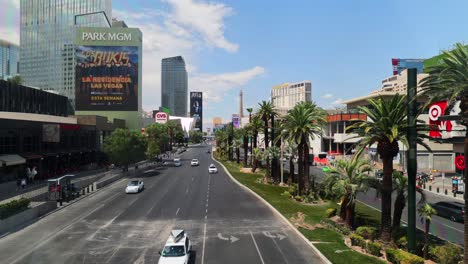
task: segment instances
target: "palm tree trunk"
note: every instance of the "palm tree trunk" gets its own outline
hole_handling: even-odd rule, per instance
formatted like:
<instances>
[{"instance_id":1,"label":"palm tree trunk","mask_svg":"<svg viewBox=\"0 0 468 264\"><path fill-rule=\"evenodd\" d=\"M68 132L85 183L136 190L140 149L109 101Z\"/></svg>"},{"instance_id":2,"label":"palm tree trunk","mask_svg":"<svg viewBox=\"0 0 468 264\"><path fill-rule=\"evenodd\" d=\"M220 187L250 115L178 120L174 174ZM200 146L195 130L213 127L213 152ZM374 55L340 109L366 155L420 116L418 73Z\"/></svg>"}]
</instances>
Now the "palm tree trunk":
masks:
<instances>
[{"instance_id":1,"label":"palm tree trunk","mask_svg":"<svg viewBox=\"0 0 468 264\"><path fill-rule=\"evenodd\" d=\"M240 148L238 147L236 147L236 161L238 165L240 162Z\"/></svg>"},{"instance_id":2,"label":"palm tree trunk","mask_svg":"<svg viewBox=\"0 0 468 264\"><path fill-rule=\"evenodd\" d=\"M291 183L295 183L294 174L295 167L294 169L294 164L292 156L291 156L289 160L289 171L290 171L288 179L288 185L291 185Z\"/></svg>"},{"instance_id":3,"label":"palm tree trunk","mask_svg":"<svg viewBox=\"0 0 468 264\"><path fill-rule=\"evenodd\" d=\"M398 194L395 200L394 205L393 223L392 228L393 230L397 230L400 226L401 222L402 213L406 205L406 198L404 194L405 193L398 193Z\"/></svg>"},{"instance_id":4,"label":"palm tree trunk","mask_svg":"<svg viewBox=\"0 0 468 264\"><path fill-rule=\"evenodd\" d=\"M253 136L253 147L252 152L253 154L253 149L257 148L258 138L258 133L256 130Z\"/></svg>"},{"instance_id":5,"label":"palm tree trunk","mask_svg":"<svg viewBox=\"0 0 468 264\"><path fill-rule=\"evenodd\" d=\"M252 156L253 158L252 172L255 173L256 170L258 165L258 162L256 158Z\"/></svg>"},{"instance_id":6,"label":"palm tree trunk","mask_svg":"<svg viewBox=\"0 0 468 264\"><path fill-rule=\"evenodd\" d=\"M304 175L303 156L303 146L304 145L300 144L298 146L298 186L299 194L302 195L304 190Z\"/></svg>"},{"instance_id":7,"label":"palm tree trunk","mask_svg":"<svg viewBox=\"0 0 468 264\"><path fill-rule=\"evenodd\" d=\"M345 222L349 229L354 229L355 207L355 203L348 203L346 206L346 220Z\"/></svg>"},{"instance_id":8,"label":"palm tree trunk","mask_svg":"<svg viewBox=\"0 0 468 264\"><path fill-rule=\"evenodd\" d=\"M429 234L430 220L428 219L426 219L425 226L425 242L423 255L424 259L428 259L427 256L428 256L429 240Z\"/></svg>"},{"instance_id":9,"label":"palm tree trunk","mask_svg":"<svg viewBox=\"0 0 468 264\"><path fill-rule=\"evenodd\" d=\"M308 155L309 149L307 143L304 138L302 145L303 143L303 157L304 175L303 173L304 181L304 186L306 194L308 194L310 190L310 181L309 170Z\"/></svg>"},{"instance_id":10,"label":"palm tree trunk","mask_svg":"<svg viewBox=\"0 0 468 264\"><path fill-rule=\"evenodd\" d=\"M346 204L349 202L348 197L346 194L342 199L340 207L340 217L344 222L346 219Z\"/></svg>"},{"instance_id":11,"label":"palm tree trunk","mask_svg":"<svg viewBox=\"0 0 468 264\"><path fill-rule=\"evenodd\" d=\"M381 215L381 239L387 242L391 240L391 233L392 229L391 222L391 206L392 198L391 200L392 192L392 181L393 165L393 161L392 157L382 157L384 172L382 188L381 206L382 210Z\"/></svg>"},{"instance_id":12,"label":"palm tree trunk","mask_svg":"<svg viewBox=\"0 0 468 264\"><path fill-rule=\"evenodd\" d=\"M247 167L248 150L248 136L244 136L243 138L243 142L244 156L243 163L244 161L244 167Z\"/></svg>"}]
</instances>

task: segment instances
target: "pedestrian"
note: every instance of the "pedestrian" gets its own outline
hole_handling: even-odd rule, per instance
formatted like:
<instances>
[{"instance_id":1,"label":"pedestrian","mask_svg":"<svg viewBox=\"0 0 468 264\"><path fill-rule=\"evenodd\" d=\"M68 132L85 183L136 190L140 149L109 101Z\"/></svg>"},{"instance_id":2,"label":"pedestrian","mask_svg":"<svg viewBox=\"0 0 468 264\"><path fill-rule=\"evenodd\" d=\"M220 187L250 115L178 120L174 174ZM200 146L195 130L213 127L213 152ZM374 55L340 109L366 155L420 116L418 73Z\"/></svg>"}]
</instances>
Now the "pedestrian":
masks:
<instances>
[{"instance_id":1,"label":"pedestrian","mask_svg":"<svg viewBox=\"0 0 468 264\"><path fill-rule=\"evenodd\" d=\"M21 188L24 190L26 186L26 178L23 178L21 181Z\"/></svg>"},{"instance_id":2,"label":"pedestrian","mask_svg":"<svg viewBox=\"0 0 468 264\"><path fill-rule=\"evenodd\" d=\"M17 188L16 186L16 191L19 191L21 187L21 180L18 176L16 182L16 184Z\"/></svg>"},{"instance_id":3,"label":"pedestrian","mask_svg":"<svg viewBox=\"0 0 468 264\"><path fill-rule=\"evenodd\" d=\"M35 179L35 178L38 173L36 167L34 166L31 172L31 177L33 183Z\"/></svg>"}]
</instances>

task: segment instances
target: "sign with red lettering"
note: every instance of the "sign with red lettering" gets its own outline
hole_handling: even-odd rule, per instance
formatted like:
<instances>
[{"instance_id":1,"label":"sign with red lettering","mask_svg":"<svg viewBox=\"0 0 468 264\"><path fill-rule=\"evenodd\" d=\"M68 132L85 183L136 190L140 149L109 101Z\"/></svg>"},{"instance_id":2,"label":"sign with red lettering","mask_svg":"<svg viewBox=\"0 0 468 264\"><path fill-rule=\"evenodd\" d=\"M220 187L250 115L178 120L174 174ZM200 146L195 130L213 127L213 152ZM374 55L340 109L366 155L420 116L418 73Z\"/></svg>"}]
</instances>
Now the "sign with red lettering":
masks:
<instances>
[{"instance_id":1,"label":"sign with red lettering","mask_svg":"<svg viewBox=\"0 0 468 264\"><path fill-rule=\"evenodd\" d=\"M465 157L460 155L455 158L455 164L457 169L460 170L464 170L466 166L465 161Z\"/></svg>"},{"instance_id":2,"label":"sign with red lettering","mask_svg":"<svg viewBox=\"0 0 468 264\"><path fill-rule=\"evenodd\" d=\"M160 123L163 124L167 122L168 118L168 114L164 112L159 112L155 114L155 121L156 123Z\"/></svg>"}]
</instances>

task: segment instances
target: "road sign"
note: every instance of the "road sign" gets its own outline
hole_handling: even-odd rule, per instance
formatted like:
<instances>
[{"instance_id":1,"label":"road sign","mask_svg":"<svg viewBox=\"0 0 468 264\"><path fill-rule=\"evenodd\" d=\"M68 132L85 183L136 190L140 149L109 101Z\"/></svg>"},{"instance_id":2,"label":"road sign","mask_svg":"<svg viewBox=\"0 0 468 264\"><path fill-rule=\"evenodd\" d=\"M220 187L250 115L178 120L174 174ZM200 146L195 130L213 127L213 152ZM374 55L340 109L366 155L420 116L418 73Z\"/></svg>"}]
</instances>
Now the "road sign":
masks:
<instances>
[{"instance_id":1,"label":"road sign","mask_svg":"<svg viewBox=\"0 0 468 264\"><path fill-rule=\"evenodd\" d=\"M157 112L155 115L155 119L156 123L159 123L163 124L167 122L168 118L168 114L164 112Z\"/></svg>"}]
</instances>

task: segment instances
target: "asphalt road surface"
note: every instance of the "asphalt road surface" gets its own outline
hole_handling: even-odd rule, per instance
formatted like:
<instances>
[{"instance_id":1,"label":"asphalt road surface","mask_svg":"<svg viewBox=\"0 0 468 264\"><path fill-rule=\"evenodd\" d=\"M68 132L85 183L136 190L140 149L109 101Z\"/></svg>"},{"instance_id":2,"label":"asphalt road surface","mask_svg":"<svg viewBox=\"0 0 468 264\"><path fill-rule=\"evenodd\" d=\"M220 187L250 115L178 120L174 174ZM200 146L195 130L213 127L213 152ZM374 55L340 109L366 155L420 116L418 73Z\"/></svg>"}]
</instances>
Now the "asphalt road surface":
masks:
<instances>
[{"instance_id":1,"label":"asphalt road surface","mask_svg":"<svg viewBox=\"0 0 468 264\"><path fill-rule=\"evenodd\" d=\"M138 194L125 194L124 189L129 179L119 181L103 189L92 195L56 212L17 232L0 239L0 263L144 263L157 263L159 254L172 229L182 228L186 230L193 244L191 263L243 263L247 264L252 263L322 263L322 261L306 243L289 227L256 198L231 181L228 175L220 168L218 174L208 174L208 165L213 162L205 146L191 147L181 155L182 167L159 168L142 170L138 177L144 181L146 189ZM199 158L200 166L190 167L191 158Z\"/></svg>"}]
</instances>

